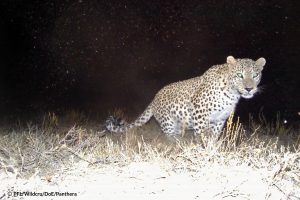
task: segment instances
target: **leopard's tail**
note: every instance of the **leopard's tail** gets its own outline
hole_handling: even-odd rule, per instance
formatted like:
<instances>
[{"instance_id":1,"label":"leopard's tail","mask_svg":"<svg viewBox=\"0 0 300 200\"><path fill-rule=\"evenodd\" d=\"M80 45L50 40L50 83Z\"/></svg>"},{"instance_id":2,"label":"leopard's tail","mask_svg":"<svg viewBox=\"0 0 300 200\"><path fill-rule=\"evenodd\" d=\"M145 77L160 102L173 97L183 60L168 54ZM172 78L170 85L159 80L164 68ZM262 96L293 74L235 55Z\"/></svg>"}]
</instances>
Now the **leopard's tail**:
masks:
<instances>
[{"instance_id":1,"label":"leopard's tail","mask_svg":"<svg viewBox=\"0 0 300 200\"><path fill-rule=\"evenodd\" d=\"M106 125L106 129L110 131L110 132L121 133L127 132L130 128L141 126L150 120L150 119L153 115L153 113L152 108L151 103L142 114L133 122L129 124L125 124L127 123L122 119L111 116L107 119L105 125Z\"/></svg>"}]
</instances>

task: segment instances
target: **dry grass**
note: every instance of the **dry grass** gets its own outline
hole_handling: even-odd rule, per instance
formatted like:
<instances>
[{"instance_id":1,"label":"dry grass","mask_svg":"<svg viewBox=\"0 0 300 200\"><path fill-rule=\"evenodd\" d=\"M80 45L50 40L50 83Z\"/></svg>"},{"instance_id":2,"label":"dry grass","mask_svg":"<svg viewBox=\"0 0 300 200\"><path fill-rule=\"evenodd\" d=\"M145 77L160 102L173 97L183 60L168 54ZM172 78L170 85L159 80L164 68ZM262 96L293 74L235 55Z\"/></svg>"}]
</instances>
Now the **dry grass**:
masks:
<instances>
[{"instance_id":1,"label":"dry grass","mask_svg":"<svg viewBox=\"0 0 300 200\"><path fill-rule=\"evenodd\" d=\"M271 199L274 188L286 199L297 199L300 195L300 137L296 135L298 130L294 130L295 135L291 135L291 130L287 130L277 124L257 125L252 121L251 130L246 133L238 119L233 123L233 115L229 119L223 135L219 140L209 137L192 137L190 133L181 138L168 138L163 135L154 121L141 128L131 130L126 134L113 134L102 131L102 127L78 126L63 127L59 118L55 114L49 113L44 118L40 126L29 124L25 127L20 127L15 130L6 132L2 131L0 138L0 173L10 176L12 174L22 179L39 176L51 182L55 174L62 176L73 170L74 166L78 167L78 163L84 163L85 170L99 169L108 167L113 168L128 166L133 163L159 163L166 171L178 174L187 173L193 176L197 173L209 171L218 165L216 173L222 173L222 168L227 169L233 167L244 166L248 169L260 171L267 174L262 181L270 188L265 191L265 199ZM217 199L236 196L243 197L238 187L229 192L224 191L214 194ZM84 120L83 115L72 114L72 120ZM269 132L273 130L277 130L273 135ZM252 199L247 197L241 199ZM269 134L261 134L265 132Z\"/></svg>"}]
</instances>

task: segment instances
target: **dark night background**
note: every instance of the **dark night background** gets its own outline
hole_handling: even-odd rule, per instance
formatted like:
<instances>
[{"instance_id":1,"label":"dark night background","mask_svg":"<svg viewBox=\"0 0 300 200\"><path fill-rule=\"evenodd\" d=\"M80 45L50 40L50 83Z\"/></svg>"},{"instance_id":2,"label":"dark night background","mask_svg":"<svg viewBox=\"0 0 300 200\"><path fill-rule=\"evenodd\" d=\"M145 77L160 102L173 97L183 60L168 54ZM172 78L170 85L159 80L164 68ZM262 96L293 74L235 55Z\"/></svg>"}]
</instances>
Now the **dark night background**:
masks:
<instances>
[{"instance_id":1,"label":"dark night background","mask_svg":"<svg viewBox=\"0 0 300 200\"><path fill-rule=\"evenodd\" d=\"M0 109L2 116L31 116L48 111L61 112L72 110L97 113L104 116L113 108L123 108L131 115L135 116L142 112L158 90L166 84L200 75L212 65L224 63L228 55L256 59L264 56L267 61L263 74L262 84L264 91L251 100L242 100L238 106L238 114L246 119L249 112L256 114L261 110L270 119L274 118L279 110L286 118L296 121L298 116L300 97L300 7L298 1L242 0L165 1L135 0L130 1L62 0L35 1L15 0L1 0L0 5L0 61L1 70L0 85Z\"/></svg>"}]
</instances>

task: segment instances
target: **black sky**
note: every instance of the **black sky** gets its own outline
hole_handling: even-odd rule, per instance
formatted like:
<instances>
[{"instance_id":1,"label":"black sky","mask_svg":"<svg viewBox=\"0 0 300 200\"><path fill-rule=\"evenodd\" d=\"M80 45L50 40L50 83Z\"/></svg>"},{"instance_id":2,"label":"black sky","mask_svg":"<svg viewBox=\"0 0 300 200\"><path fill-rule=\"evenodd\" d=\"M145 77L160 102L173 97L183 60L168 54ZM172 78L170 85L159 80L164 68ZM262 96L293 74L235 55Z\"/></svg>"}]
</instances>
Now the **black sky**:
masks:
<instances>
[{"instance_id":1,"label":"black sky","mask_svg":"<svg viewBox=\"0 0 300 200\"><path fill-rule=\"evenodd\" d=\"M261 108L268 118L276 116L276 112L280 111L289 117L296 119L300 100L300 64L300 7L296 0L276 1L269 0L259 1L239 0L227 1L223 0L185 1L160 1L138 0L133 1L59 0L37 1L13 0L5 0L0 3L1 19L0 23L1 73L0 96L2 114L32 114L49 111L63 111L73 109L96 112L105 115L114 108L121 108L127 110L129 114L136 115L144 109L159 89L168 83L200 75L212 65L224 63L228 55L253 58L266 57L267 63L263 75L263 92L250 100L243 100L238 107L238 114L246 116L249 112L257 113Z\"/></svg>"}]
</instances>

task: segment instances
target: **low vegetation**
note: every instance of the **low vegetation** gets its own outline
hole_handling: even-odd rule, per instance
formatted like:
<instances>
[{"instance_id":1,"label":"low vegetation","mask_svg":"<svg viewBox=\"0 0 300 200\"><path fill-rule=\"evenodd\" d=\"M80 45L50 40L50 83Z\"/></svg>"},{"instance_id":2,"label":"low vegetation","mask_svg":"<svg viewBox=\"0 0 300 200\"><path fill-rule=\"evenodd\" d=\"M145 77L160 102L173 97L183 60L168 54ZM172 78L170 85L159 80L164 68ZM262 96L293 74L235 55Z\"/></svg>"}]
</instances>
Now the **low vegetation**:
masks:
<instances>
[{"instance_id":1,"label":"low vegetation","mask_svg":"<svg viewBox=\"0 0 300 200\"><path fill-rule=\"evenodd\" d=\"M163 135L156 123L152 121L143 127L134 129L125 134L113 134L106 132L102 126L89 124L83 115L76 113L71 113L68 120L61 119L51 112L44 117L41 123L35 124L17 125L12 128L3 128L0 137L0 189L0 199L7 197L7 190L38 190L36 186L29 184L34 180L47 187L55 183L57 188L70 191L74 191L75 179L66 183L66 177L72 175L77 181L82 182L92 174L96 177L92 185L106 185L105 178L110 180L115 179L112 188L119 187L118 191L123 190L123 199L132 199L132 193L148 199L167 199L180 190L180 194L190 199L299 199L300 195L300 133L298 128L291 129L283 126L278 123L268 123L263 117L260 123L255 123L251 118L248 126L243 127L238 118L230 117L223 134L218 140L204 135L195 137L189 131L179 138L169 138ZM95 197L110 199L118 198L116 193L98 189ZM90 192L91 188L81 188L77 190L82 199ZM121 179L131 184L133 188L122 188ZM155 185L146 190L149 179ZM159 172L154 178L149 176L154 176L156 167ZM195 188L192 194L188 188ZM177 187L174 182L181 184ZM202 190L196 188L197 184ZM62 183L66 186L58 186Z\"/></svg>"}]
</instances>

